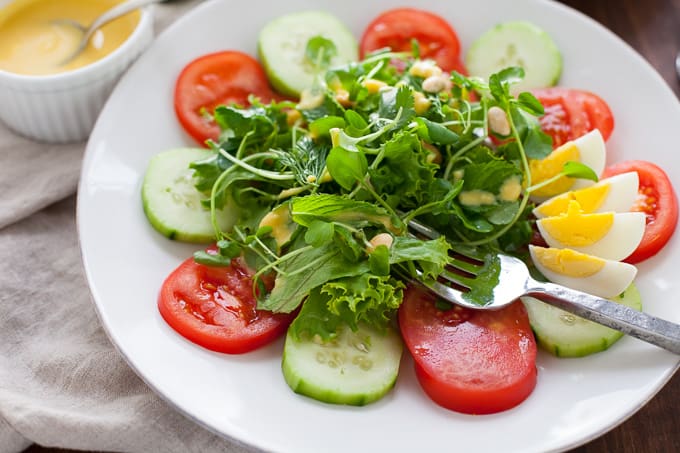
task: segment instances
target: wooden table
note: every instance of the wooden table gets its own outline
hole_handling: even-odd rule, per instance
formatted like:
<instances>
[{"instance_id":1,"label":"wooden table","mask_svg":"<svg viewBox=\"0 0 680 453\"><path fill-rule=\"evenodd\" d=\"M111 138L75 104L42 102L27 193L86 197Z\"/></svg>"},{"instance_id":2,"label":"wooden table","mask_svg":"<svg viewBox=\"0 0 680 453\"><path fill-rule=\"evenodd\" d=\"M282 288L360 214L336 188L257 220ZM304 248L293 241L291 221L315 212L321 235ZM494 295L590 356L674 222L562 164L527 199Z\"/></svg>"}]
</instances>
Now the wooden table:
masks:
<instances>
[{"instance_id":1,"label":"wooden table","mask_svg":"<svg viewBox=\"0 0 680 453\"><path fill-rule=\"evenodd\" d=\"M680 51L680 0L565 0L561 2L585 13L611 30L633 47L653 65L680 99L680 84L676 75L674 63L675 57ZM631 418L605 435L579 448L572 450L572 453L591 453L614 452L620 453L655 452L680 452L680 372L676 374L660 393ZM680 187L680 181L675 181L676 187Z\"/></svg>"},{"instance_id":2,"label":"wooden table","mask_svg":"<svg viewBox=\"0 0 680 453\"><path fill-rule=\"evenodd\" d=\"M680 85L675 73L674 58L680 50L680 0L564 0L561 2L579 10L590 16L613 31L638 51L657 69L677 95L680 97ZM574 449L571 453L591 453L614 452L619 453L680 452L680 372L676 374L664 389L636 414L619 426L603 436L581 447ZM24 453L69 453L65 451L32 446ZM678 154L679 149L668 150Z\"/></svg>"}]
</instances>

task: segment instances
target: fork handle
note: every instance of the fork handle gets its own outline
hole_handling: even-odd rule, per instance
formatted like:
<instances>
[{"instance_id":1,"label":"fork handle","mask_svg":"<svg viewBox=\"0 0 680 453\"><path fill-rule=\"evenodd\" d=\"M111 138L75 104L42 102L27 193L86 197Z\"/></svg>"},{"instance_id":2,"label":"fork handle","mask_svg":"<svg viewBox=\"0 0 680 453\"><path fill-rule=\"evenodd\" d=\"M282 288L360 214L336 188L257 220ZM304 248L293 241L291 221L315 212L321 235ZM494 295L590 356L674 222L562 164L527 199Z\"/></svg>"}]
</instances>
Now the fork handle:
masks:
<instances>
[{"instance_id":1,"label":"fork handle","mask_svg":"<svg viewBox=\"0 0 680 453\"><path fill-rule=\"evenodd\" d=\"M680 354L680 325L640 312L621 304L589 294L547 282L533 281L526 294L578 316L595 322L619 331L677 354Z\"/></svg>"}]
</instances>

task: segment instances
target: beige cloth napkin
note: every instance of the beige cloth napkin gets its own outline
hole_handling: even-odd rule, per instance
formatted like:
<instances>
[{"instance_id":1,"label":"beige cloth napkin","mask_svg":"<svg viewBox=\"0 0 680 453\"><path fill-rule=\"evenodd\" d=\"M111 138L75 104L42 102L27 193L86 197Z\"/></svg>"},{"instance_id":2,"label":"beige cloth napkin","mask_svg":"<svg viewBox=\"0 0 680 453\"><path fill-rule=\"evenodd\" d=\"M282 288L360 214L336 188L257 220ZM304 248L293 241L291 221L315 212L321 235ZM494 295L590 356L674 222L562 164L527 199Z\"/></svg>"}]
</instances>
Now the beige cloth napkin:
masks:
<instances>
[{"instance_id":1,"label":"beige cloth napkin","mask_svg":"<svg viewBox=\"0 0 680 453\"><path fill-rule=\"evenodd\" d=\"M153 393L130 369L109 341L101 327L93 306L82 268L75 222L75 193L84 144L52 146L33 142L15 135L0 124L0 327L0 453L20 452L32 443L58 448L126 452L245 452L245 448L215 436L180 414ZM193 0L156 6L157 30L161 29L199 1Z\"/></svg>"}]
</instances>

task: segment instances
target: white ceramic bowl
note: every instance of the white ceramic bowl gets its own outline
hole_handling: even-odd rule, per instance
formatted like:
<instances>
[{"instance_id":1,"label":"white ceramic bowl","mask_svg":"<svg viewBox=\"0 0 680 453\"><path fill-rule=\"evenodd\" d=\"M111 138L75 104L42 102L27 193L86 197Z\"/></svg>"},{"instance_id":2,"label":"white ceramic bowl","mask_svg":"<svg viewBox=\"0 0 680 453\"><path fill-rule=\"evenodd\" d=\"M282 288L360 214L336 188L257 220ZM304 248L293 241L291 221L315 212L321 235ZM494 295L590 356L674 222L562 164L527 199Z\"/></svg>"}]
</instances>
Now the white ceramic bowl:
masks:
<instances>
[{"instance_id":1,"label":"white ceramic bowl","mask_svg":"<svg viewBox=\"0 0 680 453\"><path fill-rule=\"evenodd\" d=\"M0 120L16 132L32 139L53 143L62 143L82 141L87 138L106 100L120 77L130 65L145 49L153 39L153 26L152 7L142 9L138 25L128 39L110 54L105 57L79 69L54 75L36 76L22 75L0 70ZM1 9L14 0L0 0Z\"/></svg>"}]
</instances>

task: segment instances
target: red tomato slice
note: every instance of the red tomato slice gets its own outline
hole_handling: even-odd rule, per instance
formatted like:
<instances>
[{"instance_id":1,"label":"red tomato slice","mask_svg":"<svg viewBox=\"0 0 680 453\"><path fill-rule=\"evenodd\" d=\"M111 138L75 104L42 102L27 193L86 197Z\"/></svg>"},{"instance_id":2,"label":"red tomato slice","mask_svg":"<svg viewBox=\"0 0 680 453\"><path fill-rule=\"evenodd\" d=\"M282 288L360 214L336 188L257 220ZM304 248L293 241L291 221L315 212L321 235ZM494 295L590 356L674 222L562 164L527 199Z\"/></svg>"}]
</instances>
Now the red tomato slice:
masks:
<instances>
[{"instance_id":1,"label":"red tomato slice","mask_svg":"<svg viewBox=\"0 0 680 453\"><path fill-rule=\"evenodd\" d=\"M471 310L456 306L446 311L439 310L435 305L435 298L414 287L408 287L399 311L399 322L403 338L415 361L417 378L426 394L439 405L458 412L473 414L488 414L510 409L526 399L535 387L537 372L535 363L536 355L536 345L526 311L520 300L502 309L494 311Z\"/></svg>"},{"instance_id":2,"label":"red tomato slice","mask_svg":"<svg viewBox=\"0 0 680 453\"><path fill-rule=\"evenodd\" d=\"M251 93L265 103L269 102L276 97L269 85L267 77L258 61L246 54L235 51L223 51L202 56L191 62L182 70L175 84L174 103L176 114L182 126L197 142L204 144L207 139L217 139L220 131L216 123L205 116L204 112L212 113L217 106L235 103L248 106L248 97Z\"/></svg>"},{"instance_id":3,"label":"red tomato slice","mask_svg":"<svg viewBox=\"0 0 680 453\"><path fill-rule=\"evenodd\" d=\"M189 258L171 273L163 283L158 300L158 307L162 316L169 325L180 334L191 341L210 350L233 354L246 353L270 342L284 332L293 318L293 314L276 314L256 309L256 301L252 291L252 272L234 259L230 267L212 267L196 263L193 258Z\"/></svg>"},{"instance_id":4,"label":"red tomato slice","mask_svg":"<svg viewBox=\"0 0 680 453\"><path fill-rule=\"evenodd\" d=\"M421 57L434 59L441 68L447 72L454 70L461 72L466 71L460 59L460 43L456 33L449 23L439 16L429 12L411 8L399 8L384 12L372 21L365 30L360 43L360 54L362 58L372 51L387 47L396 52L411 51L411 40L416 38L420 47Z\"/></svg>"},{"instance_id":5,"label":"red tomato slice","mask_svg":"<svg viewBox=\"0 0 680 453\"><path fill-rule=\"evenodd\" d=\"M627 172L634 171L638 173L639 179L638 197L632 210L646 213L646 228L641 242L636 250L628 257L624 261L632 264L637 263L653 256L659 252L670 239L674 232L678 221L678 201L670 179L664 171L653 163L637 160L631 160L618 163L606 168L602 176L604 178Z\"/></svg>"},{"instance_id":6,"label":"red tomato slice","mask_svg":"<svg viewBox=\"0 0 680 453\"><path fill-rule=\"evenodd\" d=\"M595 94L586 91L559 87L532 90L532 92L542 104L546 113L539 119L542 130L553 138L553 146L556 148L568 141L573 140L596 128L600 130L605 141L609 138L614 128L614 117L607 103Z\"/></svg>"}]
</instances>

